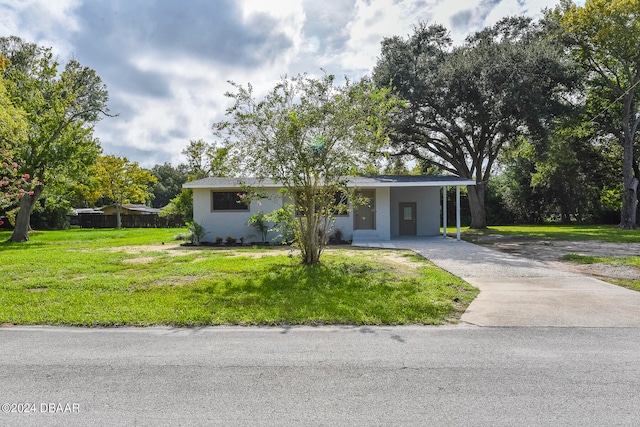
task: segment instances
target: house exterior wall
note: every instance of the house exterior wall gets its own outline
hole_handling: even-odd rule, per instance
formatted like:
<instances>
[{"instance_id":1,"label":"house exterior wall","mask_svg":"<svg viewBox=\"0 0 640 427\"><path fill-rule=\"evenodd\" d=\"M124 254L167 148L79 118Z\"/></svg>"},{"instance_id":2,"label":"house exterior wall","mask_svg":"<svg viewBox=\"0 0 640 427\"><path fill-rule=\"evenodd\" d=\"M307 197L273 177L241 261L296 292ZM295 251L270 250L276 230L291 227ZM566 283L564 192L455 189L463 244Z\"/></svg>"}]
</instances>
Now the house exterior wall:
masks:
<instances>
[{"instance_id":1,"label":"house exterior wall","mask_svg":"<svg viewBox=\"0 0 640 427\"><path fill-rule=\"evenodd\" d=\"M345 239L350 240L355 238L361 241L371 240L376 241L380 240L387 241L391 239L390 222L390 187L380 187L378 188L358 188L362 190L371 189L375 190L375 229L371 230L354 230L354 223L353 212L351 212L349 218L350 222L347 225L343 220L340 224L344 224ZM338 224L336 220L336 227Z\"/></svg>"},{"instance_id":2,"label":"house exterior wall","mask_svg":"<svg viewBox=\"0 0 640 427\"><path fill-rule=\"evenodd\" d=\"M336 217L330 233L340 228L343 240L358 240L387 241L399 235L399 202L416 202L417 220L416 232L418 236L440 235L440 187L379 187L377 188L361 188L375 190L375 230L354 230L354 214L351 210L348 215ZM260 237L256 230L247 224L252 215L260 211L267 213L282 207L283 199L276 188L266 189L269 198L251 203L248 211L212 211L212 191L241 191L237 188L228 188L204 189L194 188L193 192L194 200L194 220L205 228L207 234L202 241L215 242L216 236L224 239L228 236L238 239L242 236L246 242L260 241ZM267 241L271 241L277 236L272 231L267 237Z\"/></svg>"},{"instance_id":3,"label":"house exterior wall","mask_svg":"<svg viewBox=\"0 0 640 427\"><path fill-rule=\"evenodd\" d=\"M252 227L247 224L252 215L260 211L268 213L278 209L282 207L282 196L278 194L278 189L267 189L266 192L270 198L252 202L249 206L249 211L212 211L212 195L213 189L199 189L195 188L193 192L194 221L203 226L207 233L202 241L209 242L215 242L216 237L220 237L224 240L228 236L238 239L243 238L247 242L257 242L261 240L259 233ZM217 188L214 191L241 191L237 188L233 189ZM270 241L275 237L275 233L269 233L266 241Z\"/></svg>"},{"instance_id":4,"label":"house exterior wall","mask_svg":"<svg viewBox=\"0 0 640 427\"><path fill-rule=\"evenodd\" d=\"M400 235L399 224L399 204L403 202L416 202L417 236L428 236L440 234L440 187L406 187L404 188L391 188L390 205L390 211L391 237L396 237Z\"/></svg>"}]
</instances>

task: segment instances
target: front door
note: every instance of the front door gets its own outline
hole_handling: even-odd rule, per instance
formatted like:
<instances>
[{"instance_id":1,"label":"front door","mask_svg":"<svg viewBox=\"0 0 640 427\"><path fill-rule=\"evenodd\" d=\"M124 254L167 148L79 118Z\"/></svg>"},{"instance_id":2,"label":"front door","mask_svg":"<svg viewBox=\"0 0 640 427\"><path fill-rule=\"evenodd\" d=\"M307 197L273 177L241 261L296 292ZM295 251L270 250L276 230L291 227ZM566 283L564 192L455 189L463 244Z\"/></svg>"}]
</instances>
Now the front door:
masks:
<instances>
[{"instance_id":1,"label":"front door","mask_svg":"<svg viewBox=\"0 0 640 427\"><path fill-rule=\"evenodd\" d=\"M368 200L362 205L358 206L356 211L354 213L354 230L372 230L376 229L375 224L375 190L362 190L357 192L357 196Z\"/></svg>"},{"instance_id":2,"label":"front door","mask_svg":"<svg viewBox=\"0 0 640 427\"><path fill-rule=\"evenodd\" d=\"M399 234L404 236L417 235L416 206L416 202L403 202L399 204L399 216L400 220L399 229Z\"/></svg>"}]
</instances>

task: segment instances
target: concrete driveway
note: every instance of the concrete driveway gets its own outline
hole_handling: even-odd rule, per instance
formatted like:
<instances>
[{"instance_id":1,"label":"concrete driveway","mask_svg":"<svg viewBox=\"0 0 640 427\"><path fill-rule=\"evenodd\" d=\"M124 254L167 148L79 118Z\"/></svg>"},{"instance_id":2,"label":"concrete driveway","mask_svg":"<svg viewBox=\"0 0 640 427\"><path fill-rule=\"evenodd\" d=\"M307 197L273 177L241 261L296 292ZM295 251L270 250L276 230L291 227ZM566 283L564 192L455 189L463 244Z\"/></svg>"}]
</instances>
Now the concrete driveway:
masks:
<instances>
[{"instance_id":1,"label":"concrete driveway","mask_svg":"<svg viewBox=\"0 0 640 427\"><path fill-rule=\"evenodd\" d=\"M442 237L410 238L381 243L364 243L360 246L410 249L423 256L438 266L461 278L482 291L462 316L462 322L482 326L608 327L640 327L640 292L630 290L589 277L556 269L544 263L503 253L466 242Z\"/></svg>"}]
</instances>

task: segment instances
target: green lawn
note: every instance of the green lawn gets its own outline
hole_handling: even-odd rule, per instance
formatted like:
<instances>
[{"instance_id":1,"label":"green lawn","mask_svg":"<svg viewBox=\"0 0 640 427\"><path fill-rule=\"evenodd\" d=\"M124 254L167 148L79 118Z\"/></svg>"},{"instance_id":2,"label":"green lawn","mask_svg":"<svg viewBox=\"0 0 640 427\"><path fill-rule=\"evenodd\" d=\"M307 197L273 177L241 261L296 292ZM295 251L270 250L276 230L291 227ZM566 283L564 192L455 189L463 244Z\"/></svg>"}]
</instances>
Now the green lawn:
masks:
<instances>
[{"instance_id":1,"label":"green lawn","mask_svg":"<svg viewBox=\"0 0 640 427\"><path fill-rule=\"evenodd\" d=\"M640 243L640 229L632 230L622 230L615 226L596 225L592 226L570 225L527 225L523 226L497 226L482 230L463 229L462 238L468 241L482 244L481 236L492 235L515 236L522 236L534 239L574 241L600 241L612 243ZM574 254L566 254L562 260L587 264L598 263L603 263L611 265L632 266L640 269L640 257L636 256L624 257L611 257L603 258L591 256L585 256ZM640 279L620 279L606 277L606 281L632 289L640 291Z\"/></svg>"},{"instance_id":2,"label":"green lawn","mask_svg":"<svg viewBox=\"0 0 640 427\"><path fill-rule=\"evenodd\" d=\"M640 256L622 257L603 257L585 256L571 253L564 256L562 259L568 261L584 264L590 264L603 263L615 266L631 266L637 268L640 272ZM640 291L640 276L636 279L622 279L608 278L607 281L632 289Z\"/></svg>"},{"instance_id":3,"label":"green lawn","mask_svg":"<svg viewBox=\"0 0 640 427\"><path fill-rule=\"evenodd\" d=\"M171 239L182 230L150 229L104 230L75 230L35 232L27 244L5 243L10 233L0 232L0 255L3 261L0 265L0 324L44 324L98 326L166 324L184 326L230 324L436 324L456 321L477 294L476 289L410 252L379 250L333 249L324 254L322 266L302 266L288 248L259 249L243 248L216 249L210 248L179 248Z\"/></svg>"},{"instance_id":4,"label":"green lawn","mask_svg":"<svg viewBox=\"0 0 640 427\"><path fill-rule=\"evenodd\" d=\"M591 226L573 225L525 225L521 226L493 226L483 230L474 230L467 228L462 230L462 236L465 240L472 241L476 241L478 237L486 234L511 235L525 236L538 239L573 240L577 241L590 240L598 240L607 242L624 243L636 243L640 242L640 229L634 230L622 230L615 226L595 225Z\"/></svg>"}]
</instances>

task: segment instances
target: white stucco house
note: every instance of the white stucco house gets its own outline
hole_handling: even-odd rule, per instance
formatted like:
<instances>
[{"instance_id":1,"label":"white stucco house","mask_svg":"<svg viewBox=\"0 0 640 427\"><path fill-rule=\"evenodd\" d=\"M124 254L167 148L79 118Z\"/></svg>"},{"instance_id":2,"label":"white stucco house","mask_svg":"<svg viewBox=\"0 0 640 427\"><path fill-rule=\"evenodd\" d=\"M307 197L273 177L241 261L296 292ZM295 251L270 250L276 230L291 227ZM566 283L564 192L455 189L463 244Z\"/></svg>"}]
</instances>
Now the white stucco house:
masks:
<instances>
[{"instance_id":1,"label":"white stucco house","mask_svg":"<svg viewBox=\"0 0 640 427\"><path fill-rule=\"evenodd\" d=\"M381 176L351 177L348 181L357 193L370 200L369 206L360 206L354 211L336 217L334 229L341 229L344 240L352 240L356 243L370 241L387 241L406 236L435 236L441 234L441 225L446 230L446 205L442 201L448 187L456 187L456 224L458 240L460 233L460 186L475 185L474 181L455 176L411 175ZM224 239L228 236L238 239L242 237L247 241L259 241L255 229L247 224L253 214L260 211L267 213L282 207L285 202L279 192L281 186L271 181L258 182L255 178L214 178L210 177L184 184L183 187L193 190L194 221L203 226L207 233L203 241L213 242L218 237ZM259 187L271 197L258 201L253 201L249 204L239 203L242 196L242 183L251 186Z\"/></svg>"}]
</instances>

